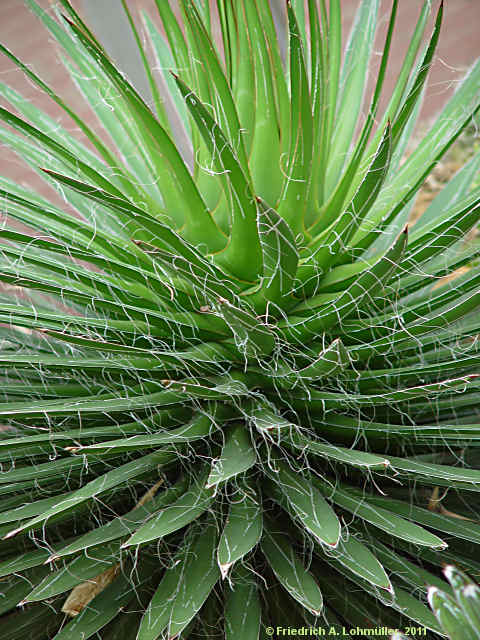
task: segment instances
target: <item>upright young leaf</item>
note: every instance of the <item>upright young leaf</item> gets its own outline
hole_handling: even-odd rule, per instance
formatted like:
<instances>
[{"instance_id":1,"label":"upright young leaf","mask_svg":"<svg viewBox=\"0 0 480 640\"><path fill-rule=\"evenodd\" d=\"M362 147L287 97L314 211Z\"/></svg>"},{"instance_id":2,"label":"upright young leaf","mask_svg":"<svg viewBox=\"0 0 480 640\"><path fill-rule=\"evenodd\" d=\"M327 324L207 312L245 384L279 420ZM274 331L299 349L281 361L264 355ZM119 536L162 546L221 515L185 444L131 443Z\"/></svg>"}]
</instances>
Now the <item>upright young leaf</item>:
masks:
<instances>
[{"instance_id":1,"label":"upright young leaf","mask_svg":"<svg viewBox=\"0 0 480 640\"><path fill-rule=\"evenodd\" d=\"M224 185L224 189L229 198L231 214L230 238L227 247L216 256L216 260L223 264L242 280L253 281L258 277L262 263L261 249L257 224L257 205L251 191L249 177L245 175L234 152L223 132L196 95L177 76L176 80L188 107L212 156L212 159Z\"/></svg>"},{"instance_id":2,"label":"upright young leaf","mask_svg":"<svg viewBox=\"0 0 480 640\"><path fill-rule=\"evenodd\" d=\"M279 215L285 219L295 235L304 230L304 217L310 186L312 157L313 153L312 140L313 127L312 122L312 111L308 80L302 41L294 11L289 0L287 4L289 37L290 73L291 117L290 146L287 164L284 170L285 176L279 203L277 208Z\"/></svg>"}]
</instances>

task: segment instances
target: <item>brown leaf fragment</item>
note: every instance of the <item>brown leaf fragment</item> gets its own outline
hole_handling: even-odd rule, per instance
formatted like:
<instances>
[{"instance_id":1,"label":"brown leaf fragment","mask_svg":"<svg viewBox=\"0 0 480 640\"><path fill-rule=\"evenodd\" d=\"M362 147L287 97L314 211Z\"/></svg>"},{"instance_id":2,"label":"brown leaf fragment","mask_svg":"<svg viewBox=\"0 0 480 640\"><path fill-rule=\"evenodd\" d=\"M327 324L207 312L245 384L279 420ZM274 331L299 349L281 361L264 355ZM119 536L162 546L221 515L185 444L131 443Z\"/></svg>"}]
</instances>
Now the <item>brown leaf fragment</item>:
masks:
<instances>
[{"instance_id":1,"label":"brown leaf fragment","mask_svg":"<svg viewBox=\"0 0 480 640\"><path fill-rule=\"evenodd\" d=\"M94 578L88 580L76 586L70 593L62 607L62 612L72 617L76 616L102 591L115 579L120 570L120 563L110 567ZM164 483L162 478L157 483L150 488L140 499L136 504L136 508L143 505L153 499L158 489Z\"/></svg>"}]
</instances>

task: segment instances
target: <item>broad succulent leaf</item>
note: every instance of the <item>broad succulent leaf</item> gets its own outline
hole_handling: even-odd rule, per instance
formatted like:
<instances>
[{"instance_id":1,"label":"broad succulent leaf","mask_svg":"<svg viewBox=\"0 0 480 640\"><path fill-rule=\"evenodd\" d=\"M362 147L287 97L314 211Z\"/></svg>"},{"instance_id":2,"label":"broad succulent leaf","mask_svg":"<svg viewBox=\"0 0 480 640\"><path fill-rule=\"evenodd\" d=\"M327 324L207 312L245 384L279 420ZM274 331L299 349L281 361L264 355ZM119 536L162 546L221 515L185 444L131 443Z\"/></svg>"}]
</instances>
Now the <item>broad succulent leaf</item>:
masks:
<instances>
[{"instance_id":1,"label":"broad succulent leaf","mask_svg":"<svg viewBox=\"0 0 480 640\"><path fill-rule=\"evenodd\" d=\"M431 637L476 638L479 632L479 589L461 570L478 569L480 465L480 357L478 351L480 292L478 150L434 199L419 222L407 225L412 203L428 174L480 112L480 62L473 66L423 139L405 157L441 33L443 2L434 14L430 1L421 4L395 88L384 111L379 111L399 3L393 0L378 73L370 96L367 89L380 7L378 0L362 0L343 55L341 1L289 0L282 6L284 33L267 0L158 0L139 31L127 0L117 6L130 24L153 100L148 104L109 56L69 0L60 0L56 17L25 0L59 46L61 61L105 130L101 137L29 66L1 45L0 52L72 121L86 143L8 86L0 82L0 139L62 195L69 210L23 186L0 177L2 221L0 232L0 623L3 638L145 640L216 637L259 639L270 626L312 626L321 634L345 628L426 626Z\"/></svg>"}]
</instances>

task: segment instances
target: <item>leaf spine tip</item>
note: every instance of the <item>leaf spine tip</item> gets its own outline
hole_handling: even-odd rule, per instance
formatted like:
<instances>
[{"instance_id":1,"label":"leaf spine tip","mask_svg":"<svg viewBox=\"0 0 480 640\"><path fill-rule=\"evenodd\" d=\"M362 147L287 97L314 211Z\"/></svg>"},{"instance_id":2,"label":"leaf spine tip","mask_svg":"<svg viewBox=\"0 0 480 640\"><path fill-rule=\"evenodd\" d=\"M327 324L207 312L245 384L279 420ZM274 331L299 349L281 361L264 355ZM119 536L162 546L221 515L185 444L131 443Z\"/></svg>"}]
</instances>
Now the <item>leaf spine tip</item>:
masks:
<instances>
[{"instance_id":1,"label":"leaf spine tip","mask_svg":"<svg viewBox=\"0 0 480 640\"><path fill-rule=\"evenodd\" d=\"M10 538L18 534L21 530L21 528L18 528L7 533L2 539L5 540Z\"/></svg>"},{"instance_id":2,"label":"leaf spine tip","mask_svg":"<svg viewBox=\"0 0 480 640\"><path fill-rule=\"evenodd\" d=\"M452 576L454 571L454 569L453 565L446 565L443 572L449 581Z\"/></svg>"},{"instance_id":3,"label":"leaf spine tip","mask_svg":"<svg viewBox=\"0 0 480 640\"><path fill-rule=\"evenodd\" d=\"M232 563L227 563L223 564L219 564L222 580L224 580L227 576L229 570L232 565Z\"/></svg>"}]
</instances>

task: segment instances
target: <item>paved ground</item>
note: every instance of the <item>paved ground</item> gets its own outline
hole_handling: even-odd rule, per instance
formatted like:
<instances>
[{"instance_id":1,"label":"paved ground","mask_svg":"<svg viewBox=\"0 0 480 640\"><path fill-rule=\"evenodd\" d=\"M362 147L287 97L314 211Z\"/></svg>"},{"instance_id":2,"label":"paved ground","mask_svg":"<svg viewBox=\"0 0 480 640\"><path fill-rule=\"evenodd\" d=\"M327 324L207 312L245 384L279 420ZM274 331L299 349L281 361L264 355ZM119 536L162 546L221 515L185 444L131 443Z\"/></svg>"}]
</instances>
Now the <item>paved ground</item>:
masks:
<instances>
[{"instance_id":1,"label":"paved ground","mask_svg":"<svg viewBox=\"0 0 480 640\"><path fill-rule=\"evenodd\" d=\"M480 24L480 0L445 0L445 19L438 52L430 76L427 98L421 116L424 121L432 118L455 88L462 74L480 54L480 41L478 35L478 28ZM23 0L0 0L0 41L34 69L58 92L67 100L81 106L77 109L82 116L90 117L88 108L77 101L75 89L55 55L52 43L41 25L24 6ZM398 23L387 80L386 95L394 84L413 28L422 4L421 0L400 0ZM71 126L64 114L22 76L10 61L4 57L0 57L0 80L12 86L43 107L51 116L60 118L66 126ZM0 173L24 182L39 184L38 180L17 160L3 149L0 158ZM359 0L342 0L345 34L351 25ZM381 0L382 28L379 33L377 51L382 47L391 0ZM137 8L146 8L155 16L154 0L130 0L130 6ZM74 5L79 8L92 0L74 0ZM49 8L49 0L38 0L42 7ZM99 0L116 6L119 0ZM434 6L438 6L438 0L432 0Z\"/></svg>"}]
</instances>

